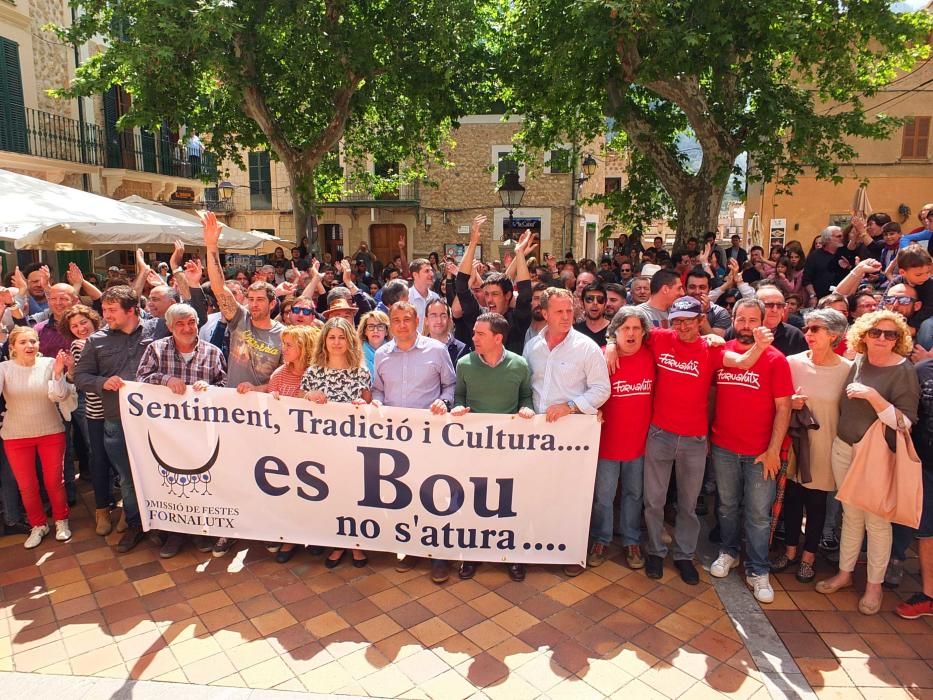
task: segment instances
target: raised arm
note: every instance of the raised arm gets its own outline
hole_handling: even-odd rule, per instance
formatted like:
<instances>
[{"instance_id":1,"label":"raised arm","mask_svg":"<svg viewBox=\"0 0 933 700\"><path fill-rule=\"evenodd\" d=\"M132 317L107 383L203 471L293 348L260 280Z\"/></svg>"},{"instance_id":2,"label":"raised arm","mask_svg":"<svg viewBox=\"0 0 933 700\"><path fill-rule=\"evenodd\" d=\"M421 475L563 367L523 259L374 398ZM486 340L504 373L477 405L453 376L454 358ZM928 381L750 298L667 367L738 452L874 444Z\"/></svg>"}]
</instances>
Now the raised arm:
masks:
<instances>
[{"instance_id":1,"label":"raised arm","mask_svg":"<svg viewBox=\"0 0 933 700\"><path fill-rule=\"evenodd\" d=\"M741 354L734 351L726 351L723 358L723 364L728 367L734 367L742 369L747 369L751 367L756 363L763 353L773 342L773 333L763 326L754 330L755 343L748 350Z\"/></svg>"},{"instance_id":2,"label":"raised arm","mask_svg":"<svg viewBox=\"0 0 933 700\"><path fill-rule=\"evenodd\" d=\"M402 277L407 279L411 278L411 273L409 269L409 264L406 255L406 237L403 233L399 238L398 245L400 256L400 268L399 272Z\"/></svg>"},{"instance_id":3,"label":"raised arm","mask_svg":"<svg viewBox=\"0 0 933 700\"><path fill-rule=\"evenodd\" d=\"M226 286L223 271L221 266L219 250L219 240L221 233L221 227L213 212L206 212L202 218L202 224L205 244L207 251L208 275L212 290L217 300L222 316L226 322L232 320L238 311L239 307L233 294Z\"/></svg>"},{"instance_id":4,"label":"raised arm","mask_svg":"<svg viewBox=\"0 0 933 700\"><path fill-rule=\"evenodd\" d=\"M835 291L844 296L848 296L855 293L866 274L881 271L881 265L879 261L869 258L859 262L836 287Z\"/></svg>"}]
</instances>

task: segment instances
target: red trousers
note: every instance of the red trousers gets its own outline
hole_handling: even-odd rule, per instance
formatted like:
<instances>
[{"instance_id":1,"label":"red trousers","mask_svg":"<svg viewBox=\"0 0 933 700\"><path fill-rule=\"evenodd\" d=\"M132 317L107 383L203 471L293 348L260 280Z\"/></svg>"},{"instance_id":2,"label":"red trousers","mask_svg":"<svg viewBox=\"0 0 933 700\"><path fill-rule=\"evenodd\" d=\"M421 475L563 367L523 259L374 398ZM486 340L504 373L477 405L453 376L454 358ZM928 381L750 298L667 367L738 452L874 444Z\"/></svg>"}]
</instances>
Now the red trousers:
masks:
<instances>
[{"instance_id":1,"label":"red trousers","mask_svg":"<svg viewBox=\"0 0 933 700\"><path fill-rule=\"evenodd\" d=\"M47 524L47 520L41 498L36 469L36 459L37 453L41 464L44 485L51 504L54 521L68 519L69 511L64 484L65 433L61 432L38 437L4 440L3 445L10 465L20 491L30 525L34 527Z\"/></svg>"}]
</instances>

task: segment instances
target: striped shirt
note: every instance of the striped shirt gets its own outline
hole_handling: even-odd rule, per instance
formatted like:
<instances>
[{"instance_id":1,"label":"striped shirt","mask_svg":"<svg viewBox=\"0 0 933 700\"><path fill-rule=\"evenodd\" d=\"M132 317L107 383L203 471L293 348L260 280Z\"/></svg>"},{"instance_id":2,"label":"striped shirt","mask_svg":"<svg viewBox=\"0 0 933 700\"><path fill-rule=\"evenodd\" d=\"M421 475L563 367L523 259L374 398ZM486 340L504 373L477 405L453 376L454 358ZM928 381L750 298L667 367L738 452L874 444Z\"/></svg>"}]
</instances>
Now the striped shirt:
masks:
<instances>
[{"instance_id":1,"label":"striped shirt","mask_svg":"<svg viewBox=\"0 0 933 700\"><path fill-rule=\"evenodd\" d=\"M104 420L104 415L102 398L98 394L91 392L84 392L85 396L85 415L87 420ZM71 344L70 349L76 366L80 358L86 339L76 339Z\"/></svg>"}]
</instances>

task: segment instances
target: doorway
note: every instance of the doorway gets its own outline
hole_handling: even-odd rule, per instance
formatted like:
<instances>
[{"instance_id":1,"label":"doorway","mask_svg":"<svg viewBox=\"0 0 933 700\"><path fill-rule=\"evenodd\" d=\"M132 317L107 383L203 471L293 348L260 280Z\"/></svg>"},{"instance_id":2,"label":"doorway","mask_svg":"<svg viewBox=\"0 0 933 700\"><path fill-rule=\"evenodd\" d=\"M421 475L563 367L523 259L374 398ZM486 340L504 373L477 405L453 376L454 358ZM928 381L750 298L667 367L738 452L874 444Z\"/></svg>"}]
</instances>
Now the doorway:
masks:
<instances>
[{"instance_id":1,"label":"doorway","mask_svg":"<svg viewBox=\"0 0 933 700\"><path fill-rule=\"evenodd\" d=\"M407 227L402 224L372 224L370 228L370 249L374 256L385 266L389 265L394 257L398 255L398 242L400 237L405 237L407 242Z\"/></svg>"}]
</instances>

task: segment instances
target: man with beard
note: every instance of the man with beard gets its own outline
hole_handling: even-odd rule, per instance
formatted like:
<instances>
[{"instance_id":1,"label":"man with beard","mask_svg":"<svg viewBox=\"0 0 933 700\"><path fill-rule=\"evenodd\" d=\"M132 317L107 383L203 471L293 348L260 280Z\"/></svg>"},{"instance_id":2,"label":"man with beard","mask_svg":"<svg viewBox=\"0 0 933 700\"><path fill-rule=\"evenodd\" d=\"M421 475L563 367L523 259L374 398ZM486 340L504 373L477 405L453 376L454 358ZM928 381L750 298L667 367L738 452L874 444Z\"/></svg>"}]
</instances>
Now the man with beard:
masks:
<instances>
[{"instance_id":1,"label":"man with beard","mask_svg":"<svg viewBox=\"0 0 933 700\"><path fill-rule=\"evenodd\" d=\"M780 467L780 448L789 425L793 384L787 359L775 347L766 347L754 364L743 371L722 368L716 374L717 387L712 435L712 455L719 497L718 512L721 535L720 554L709 570L712 576L723 578L738 564L741 537L739 513L743 512L746 556L745 562L746 582L760 603L771 603L775 596L769 580L770 567L768 557L770 534L771 511L776 489L776 477ZM756 299L742 299L736 303L733 312L733 326L736 338L726 344L725 349L744 354L756 344L755 330L763 325L764 304Z\"/></svg>"},{"instance_id":2,"label":"man with beard","mask_svg":"<svg viewBox=\"0 0 933 700\"><path fill-rule=\"evenodd\" d=\"M540 282L534 285L531 304L532 319L525 337L525 345L547 325L542 312L540 305L541 295L549 286L545 283Z\"/></svg>"},{"instance_id":3,"label":"man with beard","mask_svg":"<svg viewBox=\"0 0 933 700\"><path fill-rule=\"evenodd\" d=\"M606 329L610 322L605 316L606 298L606 293L602 283L594 282L583 289L584 320L572 326L575 330L590 338L601 347L606 345Z\"/></svg>"},{"instance_id":4,"label":"man with beard","mask_svg":"<svg viewBox=\"0 0 933 700\"><path fill-rule=\"evenodd\" d=\"M703 480L707 451L708 418L707 413L708 396L714 373L724 366L745 369L753 365L772 341L771 333L765 328L755 329L756 344L743 354L710 346L710 341L699 333L702 306L694 297L684 296L673 302L668 317L673 330L658 328L652 329L650 346L658 368L653 413L647 441L644 486L645 518L648 535L648 555L645 569L649 578L661 578L667 549L662 539L665 502L672 472L676 467L677 502L678 506L674 537L674 563L683 581L691 585L698 584L699 576L693 563L700 523L694 510ZM607 359L614 369L615 360L607 354Z\"/></svg>"},{"instance_id":5,"label":"man with beard","mask_svg":"<svg viewBox=\"0 0 933 700\"><path fill-rule=\"evenodd\" d=\"M510 324L505 346L511 351L521 355L524 346L525 334L531 321L531 308L532 286L525 258L526 252L534 243L534 238L530 230L525 230L516 246L513 262L516 272L514 288L518 292L512 309L513 289L512 280L502 273L495 273L484 280L482 286L488 311L502 315ZM472 329L483 310L481 305L469 287L475 253L481 237L481 226L488 219L481 215L474 218L471 227L469 242L455 280L457 298L461 309L462 329ZM460 341L467 343L462 336Z\"/></svg>"},{"instance_id":6,"label":"man with beard","mask_svg":"<svg viewBox=\"0 0 933 700\"><path fill-rule=\"evenodd\" d=\"M606 299L605 317L611 320L619 309L626 304L626 293L624 287L620 284L613 283L605 285Z\"/></svg>"}]
</instances>

